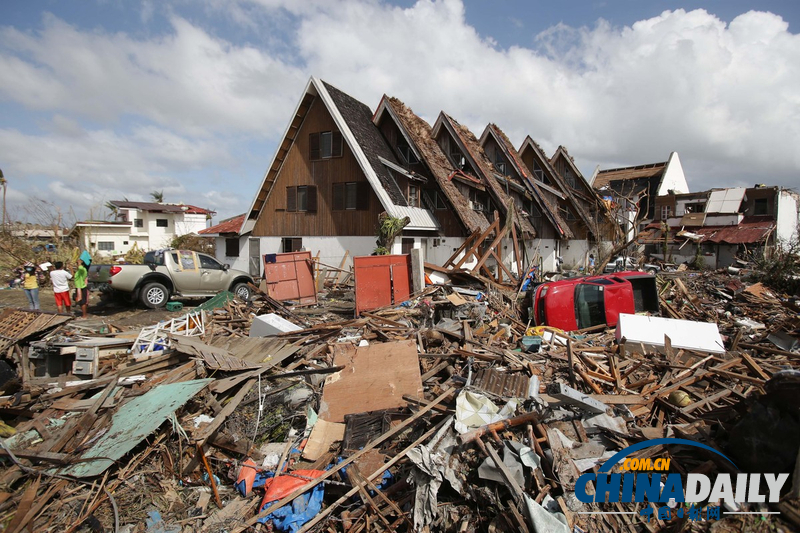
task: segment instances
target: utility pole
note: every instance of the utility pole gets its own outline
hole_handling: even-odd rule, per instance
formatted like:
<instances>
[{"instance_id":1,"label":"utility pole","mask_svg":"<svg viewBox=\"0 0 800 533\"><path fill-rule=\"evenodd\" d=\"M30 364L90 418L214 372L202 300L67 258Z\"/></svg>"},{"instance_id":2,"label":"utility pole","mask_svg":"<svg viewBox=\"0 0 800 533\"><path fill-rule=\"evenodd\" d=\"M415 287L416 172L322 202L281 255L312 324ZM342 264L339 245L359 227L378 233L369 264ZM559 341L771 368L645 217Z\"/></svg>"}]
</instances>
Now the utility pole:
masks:
<instances>
[{"instance_id":1,"label":"utility pole","mask_svg":"<svg viewBox=\"0 0 800 533\"><path fill-rule=\"evenodd\" d=\"M8 229L7 231L6 216L6 195L7 181L4 176L2 171L0 168L0 184L2 185L3 193L2 217L3 233L7 235Z\"/></svg>"}]
</instances>

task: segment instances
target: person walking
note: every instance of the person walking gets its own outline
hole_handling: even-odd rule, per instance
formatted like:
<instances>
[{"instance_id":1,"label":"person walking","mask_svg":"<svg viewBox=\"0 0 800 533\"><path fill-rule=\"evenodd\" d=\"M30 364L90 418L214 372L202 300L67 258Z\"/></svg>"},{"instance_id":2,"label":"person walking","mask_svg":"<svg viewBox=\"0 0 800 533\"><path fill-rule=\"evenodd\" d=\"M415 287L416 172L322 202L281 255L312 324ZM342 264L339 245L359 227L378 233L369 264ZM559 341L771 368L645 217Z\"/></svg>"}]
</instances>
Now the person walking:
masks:
<instances>
[{"instance_id":1,"label":"person walking","mask_svg":"<svg viewBox=\"0 0 800 533\"><path fill-rule=\"evenodd\" d=\"M68 281L73 278L72 274L64 269L62 261L56 261L54 265L54 270L50 271L50 276L53 288L56 306L59 313L71 313L71 303L69 293L69 286Z\"/></svg>"},{"instance_id":2,"label":"person walking","mask_svg":"<svg viewBox=\"0 0 800 533\"><path fill-rule=\"evenodd\" d=\"M88 269L88 265L81 258L76 265L78 265L74 275L74 283L76 290L75 306L80 306L82 313L82 318L88 318L88 289L87 285Z\"/></svg>"},{"instance_id":3,"label":"person walking","mask_svg":"<svg viewBox=\"0 0 800 533\"><path fill-rule=\"evenodd\" d=\"M23 288L29 302L30 310L39 310L39 286L37 278L36 268L32 262L26 262L23 266L22 281L23 279Z\"/></svg>"}]
</instances>

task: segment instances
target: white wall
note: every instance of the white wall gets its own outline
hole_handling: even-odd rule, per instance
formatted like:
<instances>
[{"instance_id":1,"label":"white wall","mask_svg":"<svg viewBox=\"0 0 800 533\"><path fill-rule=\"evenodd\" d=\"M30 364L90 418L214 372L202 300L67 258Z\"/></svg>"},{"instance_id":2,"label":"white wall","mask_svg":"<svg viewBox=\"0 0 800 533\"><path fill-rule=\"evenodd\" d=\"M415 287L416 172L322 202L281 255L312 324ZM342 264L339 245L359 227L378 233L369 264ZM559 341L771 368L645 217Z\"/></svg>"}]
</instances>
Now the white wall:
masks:
<instances>
[{"instance_id":1,"label":"white wall","mask_svg":"<svg viewBox=\"0 0 800 533\"><path fill-rule=\"evenodd\" d=\"M800 227L800 212L798 212L798 194L783 189L779 191L778 200L777 225L776 232L776 240L780 245L785 246L794 239L798 238L798 227Z\"/></svg>"},{"instance_id":2,"label":"white wall","mask_svg":"<svg viewBox=\"0 0 800 533\"><path fill-rule=\"evenodd\" d=\"M239 252L238 256L226 256L226 237L215 237L215 255L217 260L222 263L230 265L231 268L249 272L249 236L238 237Z\"/></svg>"},{"instance_id":3,"label":"white wall","mask_svg":"<svg viewBox=\"0 0 800 533\"><path fill-rule=\"evenodd\" d=\"M577 270L582 268L585 270L588 266L588 257L590 253L594 254L596 264L598 261L598 250L592 248L587 240L576 240L566 241L561 247L561 255L564 261L563 268L566 269Z\"/></svg>"},{"instance_id":4,"label":"white wall","mask_svg":"<svg viewBox=\"0 0 800 533\"><path fill-rule=\"evenodd\" d=\"M130 228L127 226L108 226L104 227L100 226L80 227L82 247L91 252L96 252L100 255L106 257L127 253L133 245L134 241L130 239ZM98 242L114 242L113 250L98 250Z\"/></svg>"},{"instance_id":5,"label":"white wall","mask_svg":"<svg viewBox=\"0 0 800 533\"><path fill-rule=\"evenodd\" d=\"M686 193L690 192L682 167L679 157L677 152L672 152L667 163L666 169L658 192L658 196L667 195L669 190L673 190L677 193Z\"/></svg>"}]
</instances>

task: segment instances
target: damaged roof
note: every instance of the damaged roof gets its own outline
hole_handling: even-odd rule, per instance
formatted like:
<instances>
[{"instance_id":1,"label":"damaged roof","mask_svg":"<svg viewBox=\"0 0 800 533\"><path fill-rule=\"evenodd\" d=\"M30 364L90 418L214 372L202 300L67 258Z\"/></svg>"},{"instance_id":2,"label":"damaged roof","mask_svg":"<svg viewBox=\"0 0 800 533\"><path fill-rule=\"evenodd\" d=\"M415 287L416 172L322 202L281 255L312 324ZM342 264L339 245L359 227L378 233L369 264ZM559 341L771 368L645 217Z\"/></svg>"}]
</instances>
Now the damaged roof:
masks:
<instances>
[{"instance_id":1,"label":"damaged roof","mask_svg":"<svg viewBox=\"0 0 800 533\"><path fill-rule=\"evenodd\" d=\"M444 154L439 146L433 138L431 126L416 114L398 98L384 96L375 117L376 122L382 111L387 110L390 115L418 153L452 206L456 214L462 223L469 232L483 231L491 225L482 212L477 212L469 207L468 199L463 196L452 182L452 177L456 170Z\"/></svg>"},{"instance_id":2,"label":"damaged roof","mask_svg":"<svg viewBox=\"0 0 800 533\"><path fill-rule=\"evenodd\" d=\"M232 234L238 234L238 233L244 221L245 215L244 213L237 216L226 219L222 221L218 224L199 231L198 234L207 236Z\"/></svg>"},{"instance_id":3,"label":"damaged roof","mask_svg":"<svg viewBox=\"0 0 800 533\"><path fill-rule=\"evenodd\" d=\"M170 204L150 202L111 201L109 203L119 208L123 208L136 209L151 212L176 213L199 214L215 214L215 211L187 204Z\"/></svg>"},{"instance_id":4,"label":"damaged roof","mask_svg":"<svg viewBox=\"0 0 800 533\"><path fill-rule=\"evenodd\" d=\"M459 145L465 157L467 157L471 167L477 172L483 184L489 188L494 197L496 202L505 215L512 200L494 178L493 166L488 159L477 138L467 127L462 125L446 113L442 111L436 124L444 124ZM515 214L517 225L523 232L531 236L536 236L536 231L526 217L520 215L519 210L515 210ZM435 133L437 128L433 128Z\"/></svg>"},{"instance_id":5,"label":"damaged roof","mask_svg":"<svg viewBox=\"0 0 800 533\"><path fill-rule=\"evenodd\" d=\"M599 189L616 181L641 180L649 180L656 177L660 180L666 168L668 162L664 162L612 169L600 170L594 178L592 185L595 189Z\"/></svg>"},{"instance_id":6,"label":"damaged roof","mask_svg":"<svg viewBox=\"0 0 800 533\"><path fill-rule=\"evenodd\" d=\"M550 203L542 191L540 186L531 174L528 168L522 161L510 140L502 130L497 125L492 123L487 126L487 131L493 134L499 145L503 151L507 159L524 181L532 193L533 198L541 211L548 219L557 231L565 238L572 238L574 235L569 226L563 219L558 212L558 208Z\"/></svg>"}]
</instances>

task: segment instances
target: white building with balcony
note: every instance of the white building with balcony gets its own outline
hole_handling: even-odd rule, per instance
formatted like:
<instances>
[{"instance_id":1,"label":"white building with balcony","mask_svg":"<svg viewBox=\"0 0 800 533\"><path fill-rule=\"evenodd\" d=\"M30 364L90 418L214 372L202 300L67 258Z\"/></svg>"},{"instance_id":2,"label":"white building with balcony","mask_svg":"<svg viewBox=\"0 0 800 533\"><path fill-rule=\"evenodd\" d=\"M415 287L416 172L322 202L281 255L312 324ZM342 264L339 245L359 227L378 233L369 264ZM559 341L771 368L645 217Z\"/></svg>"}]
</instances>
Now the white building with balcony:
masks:
<instances>
[{"instance_id":1,"label":"white building with balcony","mask_svg":"<svg viewBox=\"0 0 800 533\"><path fill-rule=\"evenodd\" d=\"M174 237L195 233L209 227L214 211L187 204L117 201L112 201L108 203L116 208L115 221L89 221L77 222L70 232L71 235L77 235L80 248L106 256L124 255L135 245L141 250L145 251L167 247Z\"/></svg>"}]
</instances>

